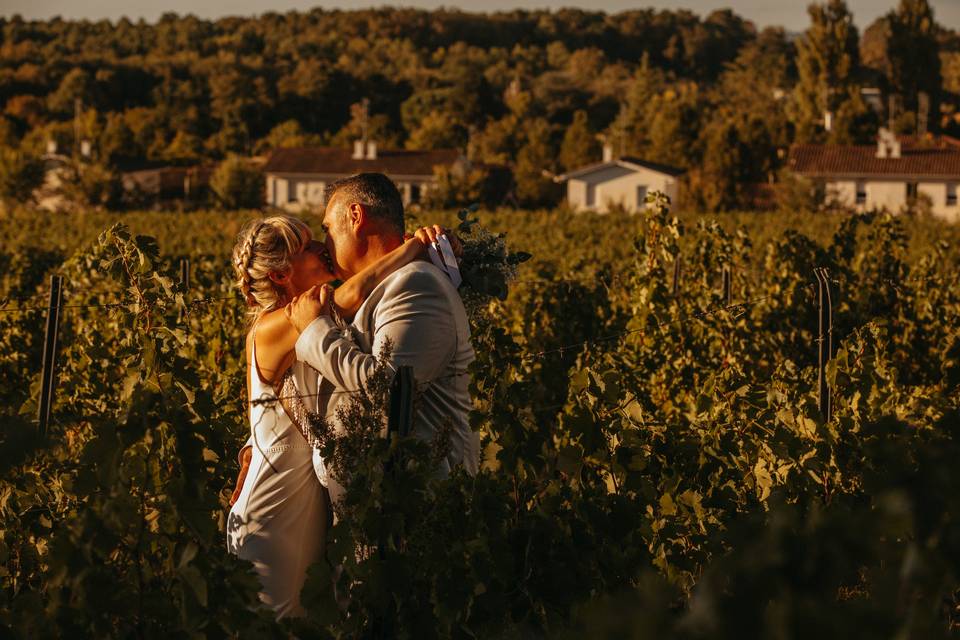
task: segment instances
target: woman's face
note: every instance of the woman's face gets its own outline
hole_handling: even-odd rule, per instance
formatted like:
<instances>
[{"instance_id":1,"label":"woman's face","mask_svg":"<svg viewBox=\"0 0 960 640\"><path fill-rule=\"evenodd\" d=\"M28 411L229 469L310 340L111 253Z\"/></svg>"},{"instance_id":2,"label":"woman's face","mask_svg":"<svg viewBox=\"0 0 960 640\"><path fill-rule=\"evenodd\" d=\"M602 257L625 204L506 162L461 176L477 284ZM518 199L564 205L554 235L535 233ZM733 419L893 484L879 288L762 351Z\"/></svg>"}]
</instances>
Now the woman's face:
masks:
<instances>
[{"instance_id":1,"label":"woman's face","mask_svg":"<svg viewBox=\"0 0 960 640\"><path fill-rule=\"evenodd\" d=\"M316 240L310 239L300 252L291 256L291 267L289 283L291 296L299 295L314 285L329 283L335 279L332 270L330 257L323 243Z\"/></svg>"}]
</instances>

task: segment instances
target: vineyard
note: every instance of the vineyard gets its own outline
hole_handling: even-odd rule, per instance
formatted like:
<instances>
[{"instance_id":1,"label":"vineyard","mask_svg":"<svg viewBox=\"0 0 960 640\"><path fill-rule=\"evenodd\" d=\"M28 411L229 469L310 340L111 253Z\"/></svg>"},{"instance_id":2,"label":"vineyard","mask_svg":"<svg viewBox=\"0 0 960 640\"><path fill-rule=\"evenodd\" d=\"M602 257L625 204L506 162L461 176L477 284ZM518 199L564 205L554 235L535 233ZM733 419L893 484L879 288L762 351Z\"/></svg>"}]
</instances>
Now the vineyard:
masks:
<instances>
[{"instance_id":1,"label":"vineyard","mask_svg":"<svg viewBox=\"0 0 960 640\"><path fill-rule=\"evenodd\" d=\"M257 579L249 564L226 554L225 516L248 423L242 347L248 319L230 283L228 254L237 231L255 212L78 214L75 218L17 210L0 219L0 475L0 626L9 637L297 637L932 638L960 636L960 285L960 230L923 217L786 213L675 216L661 203L643 216L575 216L564 210L479 212L480 226L505 235L509 249L534 255L520 270L503 294L470 303L477 360L472 371L473 423L484 439L481 474L436 480L425 443L386 439L352 453L355 469L344 516L331 531L327 559L313 567L302 595L308 618L278 623L257 603ZM49 275L63 276L56 392L49 429L42 438L36 426ZM825 268L832 300L832 353L824 371L833 410L827 421L818 405L819 313L816 268ZM381 410L374 390L357 398L356 430ZM453 212L417 213L414 222L457 224ZM189 258L189 283L179 278L182 258Z\"/></svg>"}]
</instances>

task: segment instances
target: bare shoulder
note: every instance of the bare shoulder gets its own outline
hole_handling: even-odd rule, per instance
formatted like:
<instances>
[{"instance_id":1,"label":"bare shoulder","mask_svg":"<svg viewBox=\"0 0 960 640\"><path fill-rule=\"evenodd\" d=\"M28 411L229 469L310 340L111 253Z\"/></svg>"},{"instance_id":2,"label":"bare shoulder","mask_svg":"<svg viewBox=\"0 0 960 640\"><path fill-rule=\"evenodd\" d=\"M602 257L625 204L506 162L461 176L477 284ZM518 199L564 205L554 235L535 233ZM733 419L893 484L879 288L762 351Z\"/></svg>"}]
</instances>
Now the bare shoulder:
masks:
<instances>
[{"instance_id":1,"label":"bare shoulder","mask_svg":"<svg viewBox=\"0 0 960 640\"><path fill-rule=\"evenodd\" d=\"M255 334L256 344L260 347L273 344L282 340L290 330L290 323L285 314L283 308L264 313L257 322L255 331L251 331L250 334Z\"/></svg>"}]
</instances>

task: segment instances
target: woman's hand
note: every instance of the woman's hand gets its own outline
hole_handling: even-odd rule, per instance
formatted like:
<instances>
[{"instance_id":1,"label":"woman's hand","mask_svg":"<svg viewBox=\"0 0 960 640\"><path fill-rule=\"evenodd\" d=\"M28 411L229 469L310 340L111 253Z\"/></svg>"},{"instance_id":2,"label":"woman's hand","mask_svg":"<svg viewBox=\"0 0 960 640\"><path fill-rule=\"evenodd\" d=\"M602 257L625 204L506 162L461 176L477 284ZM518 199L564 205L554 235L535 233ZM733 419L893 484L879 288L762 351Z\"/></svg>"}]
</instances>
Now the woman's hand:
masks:
<instances>
[{"instance_id":1,"label":"woman's hand","mask_svg":"<svg viewBox=\"0 0 960 640\"><path fill-rule=\"evenodd\" d=\"M436 242L439 236L445 235L449 241L455 256L459 259L463 254L463 247L456 235L452 232L439 225L431 225L433 226L420 227L413 235L423 244L424 248L429 247L432 243Z\"/></svg>"},{"instance_id":2,"label":"woman's hand","mask_svg":"<svg viewBox=\"0 0 960 640\"><path fill-rule=\"evenodd\" d=\"M297 296L284 308L284 313L300 334L318 317L331 314L331 305L333 298L333 289L330 285L314 286Z\"/></svg>"},{"instance_id":3,"label":"woman's hand","mask_svg":"<svg viewBox=\"0 0 960 640\"><path fill-rule=\"evenodd\" d=\"M240 459L240 469L236 483L235 489L232 493L229 504L232 506L236 503L242 491L242 488L249 470L252 458L252 447L246 446L241 450Z\"/></svg>"}]
</instances>

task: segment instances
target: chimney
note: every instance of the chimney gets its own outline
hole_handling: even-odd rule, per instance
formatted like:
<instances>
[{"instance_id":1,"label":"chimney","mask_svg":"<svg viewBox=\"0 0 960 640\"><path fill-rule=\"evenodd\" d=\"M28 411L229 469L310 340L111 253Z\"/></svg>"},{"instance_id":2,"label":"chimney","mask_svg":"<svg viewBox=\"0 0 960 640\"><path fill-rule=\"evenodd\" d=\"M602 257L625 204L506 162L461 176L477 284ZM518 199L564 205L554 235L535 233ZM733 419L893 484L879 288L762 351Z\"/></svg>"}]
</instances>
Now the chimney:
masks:
<instances>
[{"instance_id":1,"label":"chimney","mask_svg":"<svg viewBox=\"0 0 960 640\"><path fill-rule=\"evenodd\" d=\"M602 161L605 163L612 162L613 160L613 146L610 144L603 144L603 157Z\"/></svg>"},{"instance_id":2,"label":"chimney","mask_svg":"<svg viewBox=\"0 0 960 640\"><path fill-rule=\"evenodd\" d=\"M901 158L901 144L896 136L891 130L884 128L879 129L877 143L877 158Z\"/></svg>"},{"instance_id":3,"label":"chimney","mask_svg":"<svg viewBox=\"0 0 960 640\"><path fill-rule=\"evenodd\" d=\"M82 157L86 158L90 158L92 154L92 144L90 140L83 139L81 142L80 152Z\"/></svg>"},{"instance_id":4,"label":"chimney","mask_svg":"<svg viewBox=\"0 0 960 640\"><path fill-rule=\"evenodd\" d=\"M377 143L374 141L368 141L367 146L366 159L371 160L377 159Z\"/></svg>"},{"instance_id":5,"label":"chimney","mask_svg":"<svg viewBox=\"0 0 960 640\"><path fill-rule=\"evenodd\" d=\"M55 155L58 150L58 145L55 139L48 139L46 145L46 153L49 155Z\"/></svg>"},{"instance_id":6,"label":"chimney","mask_svg":"<svg viewBox=\"0 0 960 640\"><path fill-rule=\"evenodd\" d=\"M830 111L824 111L824 130L828 132L832 131L833 117L833 113Z\"/></svg>"},{"instance_id":7,"label":"chimney","mask_svg":"<svg viewBox=\"0 0 960 640\"><path fill-rule=\"evenodd\" d=\"M355 140L354 143L354 147L352 157L355 160L364 159L365 155L365 144L363 140Z\"/></svg>"}]
</instances>

